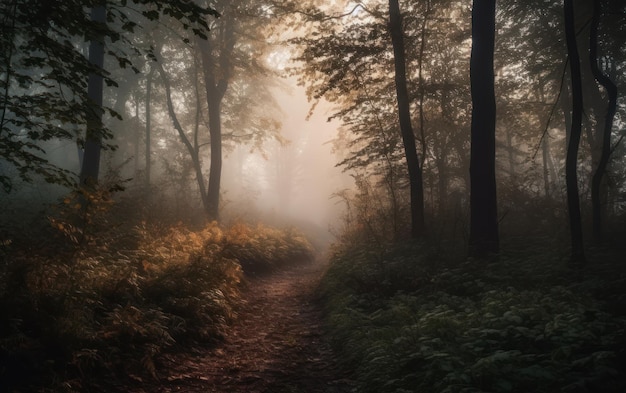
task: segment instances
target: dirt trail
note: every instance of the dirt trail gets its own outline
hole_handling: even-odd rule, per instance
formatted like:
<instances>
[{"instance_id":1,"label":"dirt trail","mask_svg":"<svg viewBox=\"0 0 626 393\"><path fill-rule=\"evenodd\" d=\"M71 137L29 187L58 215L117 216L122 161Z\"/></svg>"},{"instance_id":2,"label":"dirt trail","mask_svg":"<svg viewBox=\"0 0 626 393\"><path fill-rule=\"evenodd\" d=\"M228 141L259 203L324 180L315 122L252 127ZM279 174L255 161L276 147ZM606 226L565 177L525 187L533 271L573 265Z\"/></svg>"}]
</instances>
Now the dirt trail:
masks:
<instances>
[{"instance_id":1,"label":"dirt trail","mask_svg":"<svg viewBox=\"0 0 626 393\"><path fill-rule=\"evenodd\" d=\"M229 331L223 343L210 350L197 350L193 353L180 354L166 357L160 367L160 382L133 391L137 393L203 392L240 393L343 393L352 391L350 382L337 366L332 350L321 338L320 312L313 301L313 294L324 266L318 262L294 266L267 276L251 279L243 295L246 301L235 324Z\"/></svg>"}]
</instances>

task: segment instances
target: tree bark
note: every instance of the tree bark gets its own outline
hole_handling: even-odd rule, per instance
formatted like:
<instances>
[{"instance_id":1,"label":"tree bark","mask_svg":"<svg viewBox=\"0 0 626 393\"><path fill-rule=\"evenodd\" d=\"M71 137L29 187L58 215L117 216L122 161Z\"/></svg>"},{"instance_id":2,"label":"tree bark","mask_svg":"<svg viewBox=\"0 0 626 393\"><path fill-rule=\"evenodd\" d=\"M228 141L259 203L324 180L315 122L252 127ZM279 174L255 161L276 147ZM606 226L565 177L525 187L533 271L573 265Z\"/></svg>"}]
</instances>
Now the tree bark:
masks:
<instances>
[{"instance_id":1,"label":"tree bark","mask_svg":"<svg viewBox=\"0 0 626 393\"><path fill-rule=\"evenodd\" d=\"M151 64L146 81L146 91L145 112L146 120L145 127L146 125L145 134L145 171L144 186L147 193L150 189L151 177L151 127L152 129L151 120L151 109L152 91L154 68Z\"/></svg>"},{"instance_id":2,"label":"tree bark","mask_svg":"<svg viewBox=\"0 0 626 393\"><path fill-rule=\"evenodd\" d=\"M219 220L219 202L222 166L222 136L221 107L223 99L228 88L232 72L231 56L235 45L235 37L232 24L228 21L223 21L219 28L214 34L218 34L221 39L217 44L219 47L217 53L213 53L211 38L205 39L197 38L201 56L209 118L209 129L211 150L208 192L208 206L207 215L210 220ZM218 62L213 61L216 55L218 58Z\"/></svg>"},{"instance_id":3,"label":"tree bark","mask_svg":"<svg viewBox=\"0 0 626 393\"><path fill-rule=\"evenodd\" d=\"M485 257L499 252L499 238L497 212L497 203L495 169L495 134L496 112L494 77L495 12L496 8L496 0L474 0L472 15L472 44L470 64L470 70L472 105L471 139L470 178L470 224L469 255L473 257Z\"/></svg>"},{"instance_id":4,"label":"tree bark","mask_svg":"<svg viewBox=\"0 0 626 393\"><path fill-rule=\"evenodd\" d=\"M598 40L598 28L602 9L600 0L594 0L593 5L593 15L590 34L590 42L589 59L592 72L596 81L607 91L608 101L608 106L604 121L604 126L601 137L601 153L598 164L592 178L592 189L591 194L592 200L593 222L593 233L595 241L600 241L603 237L601 191L602 181L605 174L611 151L611 133L614 117L616 113L617 103L617 88L613 81L601 71L598 65L598 56L597 52Z\"/></svg>"},{"instance_id":5,"label":"tree bark","mask_svg":"<svg viewBox=\"0 0 626 393\"><path fill-rule=\"evenodd\" d=\"M411 234L413 238L419 238L425 236L423 181L422 170L416 147L415 136L412 127L410 113L410 103L407 86L405 48L401 14L398 0L389 0L389 27L391 35L394 53L395 83L400 127L408 170L410 187L411 221Z\"/></svg>"},{"instance_id":6,"label":"tree bark","mask_svg":"<svg viewBox=\"0 0 626 393\"><path fill-rule=\"evenodd\" d=\"M570 224L571 246L570 264L577 266L585 263L585 257L583 243L582 222L580 208L577 173L577 158L582 128L582 117L583 105L580 58L576 42L576 35L573 0L564 0L563 4L567 49L569 58L572 95L572 107L571 124L566 159L566 177L567 199Z\"/></svg>"},{"instance_id":7,"label":"tree bark","mask_svg":"<svg viewBox=\"0 0 626 393\"><path fill-rule=\"evenodd\" d=\"M418 58L418 80L419 84L418 89L419 101L418 105L419 111L419 124L421 141L422 151L422 156L420 164L423 168L426 152L425 122L424 111L425 87L424 85L423 68L426 39L427 24L431 9L431 1L427 0L426 5L426 10L424 13L420 29L420 44Z\"/></svg>"},{"instance_id":8,"label":"tree bark","mask_svg":"<svg viewBox=\"0 0 626 393\"><path fill-rule=\"evenodd\" d=\"M219 200L221 183L222 161L222 134L221 107L223 99L228 88L232 72L231 58L236 42L232 21L223 21L218 31L214 32L221 39L215 43L218 47L217 53L213 53L211 37L204 39L197 38L197 40L201 55L209 119L209 129L211 150L208 192L208 206L207 215L210 220L219 220ZM217 55L218 62L213 61Z\"/></svg>"},{"instance_id":9,"label":"tree bark","mask_svg":"<svg viewBox=\"0 0 626 393\"><path fill-rule=\"evenodd\" d=\"M542 159L544 188L544 194L547 201L550 199L551 195L550 171L549 170L548 161L550 158L549 135L547 134L542 142Z\"/></svg>"},{"instance_id":10,"label":"tree bark","mask_svg":"<svg viewBox=\"0 0 626 393\"><path fill-rule=\"evenodd\" d=\"M85 145L80 178L80 182L81 186L94 186L98 181L103 126L102 119L103 112L102 108L103 100L103 77L97 73L93 72L89 74L88 83L88 104ZM104 36L100 34L91 40L89 50L89 62L98 69L103 69L104 63ZM92 22L106 24L106 6L103 4L92 8L91 13Z\"/></svg>"},{"instance_id":11,"label":"tree bark","mask_svg":"<svg viewBox=\"0 0 626 393\"><path fill-rule=\"evenodd\" d=\"M139 108L140 102L138 96L139 95L135 95L134 100L135 109L134 116L133 128L134 134L134 168L133 175L136 180L138 178L139 170L139 160L141 132L141 125L139 119Z\"/></svg>"},{"instance_id":12,"label":"tree bark","mask_svg":"<svg viewBox=\"0 0 626 393\"><path fill-rule=\"evenodd\" d=\"M196 176L196 181L200 192L201 198L205 211L208 211L210 206L208 197L205 191L205 186L202 171L202 167L199 154L199 147L196 143L192 143L185 133L177 117L174 107L171 95L171 88L169 80L163 66L159 63L157 63L165 87L168 112L174 126L178 133L181 140L186 147L189 154L190 155ZM198 141L197 140L194 136L194 141Z\"/></svg>"},{"instance_id":13,"label":"tree bark","mask_svg":"<svg viewBox=\"0 0 626 393\"><path fill-rule=\"evenodd\" d=\"M210 150L211 149L209 178L208 187L208 200L207 213L210 220L219 220L219 201L221 181L222 161L222 143L221 120L221 99L213 92L207 91L207 98L209 118Z\"/></svg>"}]
</instances>

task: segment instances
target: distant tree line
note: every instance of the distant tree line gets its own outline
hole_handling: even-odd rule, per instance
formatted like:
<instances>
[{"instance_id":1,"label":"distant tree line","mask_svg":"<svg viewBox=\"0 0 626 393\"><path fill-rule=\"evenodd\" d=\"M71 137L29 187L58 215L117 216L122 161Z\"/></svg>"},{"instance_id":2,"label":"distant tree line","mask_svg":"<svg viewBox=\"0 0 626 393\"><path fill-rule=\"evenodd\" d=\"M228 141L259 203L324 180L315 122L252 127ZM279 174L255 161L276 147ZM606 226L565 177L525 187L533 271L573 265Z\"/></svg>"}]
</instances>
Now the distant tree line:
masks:
<instances>
[{"instance_id":1,"label":"distant tree line","mask_svg":"<svg viewBox=\"0 0 626 393\"><path fill-rule=\"evenodd\" d=\"M143 185L146 202L155 191L154 171L164 174L174 183L159 191L173 193L182 198L188 179L195 178L197 193L207 220L219 219L219 209L223 150L238 144L259 145L264 139L277 137L280 124L273 119L272 98L269 89L271 72L261 58L270 45L264 38L270 31L269 15L263 10L264 1L193 2L183 1L100 1L38 2L11 0L0 4L2 34L0 60L0 182L5 193L11 193L20 182L48 182L72 188L97 186L105 172L112 170L119 187L131 177L135 186ZM50 150L76 143L78 168L69 168L50 158ZM129 171L129 160L135 164Z\"/></svg>"}]
</instances>

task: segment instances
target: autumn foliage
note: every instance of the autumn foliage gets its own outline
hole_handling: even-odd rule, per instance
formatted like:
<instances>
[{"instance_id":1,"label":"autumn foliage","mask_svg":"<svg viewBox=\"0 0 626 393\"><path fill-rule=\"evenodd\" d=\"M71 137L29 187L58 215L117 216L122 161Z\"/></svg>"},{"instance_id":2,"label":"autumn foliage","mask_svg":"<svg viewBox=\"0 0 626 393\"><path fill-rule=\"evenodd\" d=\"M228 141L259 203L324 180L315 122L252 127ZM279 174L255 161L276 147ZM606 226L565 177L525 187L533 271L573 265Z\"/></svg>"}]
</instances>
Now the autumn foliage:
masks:
<instances>
[{"instance_id":1,"label":"autumn foliage","mask_svg":"<svg viewBox=\"0 0 626 393\"><path fill-rule=\"evenodd\" d=\"M128 376L138 381L158 377L158 356L183 344L216 342L236 315L244 273L242 266L252 271L263 270L311 258L312 250L305 238L293 231L237 224L227 228L213 222L196 231L181 224L173 226L144 222L133 226L115 219L116 215L109 213L112 203L107 192L86 195L75 195L65 199L49 222L51 226L36 247L28 249L3 238L0 278L0 390L59 391L81 391L107 376L110 382Z\"/></svg>"}]
</instances>

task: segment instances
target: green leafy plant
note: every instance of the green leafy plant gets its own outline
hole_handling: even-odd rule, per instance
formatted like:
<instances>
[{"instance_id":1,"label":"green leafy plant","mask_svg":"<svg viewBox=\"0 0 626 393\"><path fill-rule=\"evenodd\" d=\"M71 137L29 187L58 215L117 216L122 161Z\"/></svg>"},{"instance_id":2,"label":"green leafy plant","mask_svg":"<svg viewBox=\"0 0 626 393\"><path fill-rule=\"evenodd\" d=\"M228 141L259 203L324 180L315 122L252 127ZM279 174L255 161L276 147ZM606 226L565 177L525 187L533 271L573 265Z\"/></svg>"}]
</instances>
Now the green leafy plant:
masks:
<instances>
[{"instance_id":1,"label":"green leafy plant","mask_svg":"<svg viewBox=\"0 0 626 393\"><path fill-rule=\"evenodd\" d=\"M611 309L608 300L617 301L617 293L624 293L621 274L606 275L607 271L621 271L616 258L608 259L584 278L576 277L561 264L550 263L551 254L536 255L524 254L502 255L500 260L486 263L471 260L456 264L442 259L423 246L402 246L371 250L364 246L356 253L352 247L337 249L332 258L332 264L323 281L322 293L327 309L327 322L332 342L341 351L345 364L355 368L360 392L524 392L585 391L620 392L626 387L623 350L626 336L626 314Z\"/></svg>"}]
</instances>

